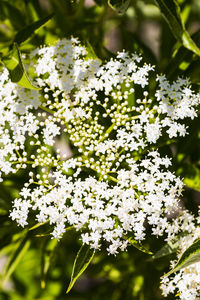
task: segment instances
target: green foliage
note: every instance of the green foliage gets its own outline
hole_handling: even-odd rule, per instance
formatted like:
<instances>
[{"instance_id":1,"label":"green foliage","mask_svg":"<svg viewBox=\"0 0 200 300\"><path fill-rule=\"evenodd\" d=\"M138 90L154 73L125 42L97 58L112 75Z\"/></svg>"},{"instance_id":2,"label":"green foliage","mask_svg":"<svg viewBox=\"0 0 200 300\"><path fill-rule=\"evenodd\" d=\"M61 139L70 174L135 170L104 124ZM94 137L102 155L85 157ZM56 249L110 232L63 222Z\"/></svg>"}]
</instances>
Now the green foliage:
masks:
<instances>
[{"instance_id":1,"label":"green foliage","mask_svg":"<svg viewBox=\"0 0 200 300\"><path fill-rule=\"evenodd\" d=\"M186 164L185 163L183 172L184 176L184 182L188 187L197 191L200 191L200 172L199 168L192 164Z\"/></svg>"},{"instance_id":2,"label":"green foliage","mask_svg":"<svg viewBox=\"0 0 200 300\"><path fill-rule=\"evenodd\" d=\"M200 261L200 239L198 239L184 252L175 266L175 267L166 274L164 276L169 275L180 270L184 268Z\"/></svg>"},{"instance_id":3,"label":"green foliage","mask_svg":"<svg viewBox=\"0 0 200 300\"><path fill-rule=\"evenodd\" d=\"M85 270L88 266L92 260L95 254L95 250L90 248L88 245L84 244L84 246L83 244L78 252L74 262L71 278L71 280L67 290L67 294L71 290L76 281Z\"/></svg>"},{"instance_id":4,"label":"green foliage","mask_svg":"<svg viewBox=\"0 0 200 300\"><path fill-rule=\"evenodd\" d=\"M49 20L51 20L54 15L55 14L52 14L48 16L33 23L27 26L21 30L17 33L14 39L14 43L20 44L24 42L32 36L36 31L41 29Z\"/></svg>"},{"instance_id":5,"label":"green foliage","mask_svg":"<svg viewBox=\"0 0 200 300\"><path fill-rule=\"evenodd\" d=\"M150 259L155 260L155 259L159 259L172 254L176 252L178 249L179 243L179 239L176 239L172 241L168 243L167 243L150 258Z\"/></svg>"},{"instance_id":6,"label":"green foliage","mask_svg":"<svg viewBox=\"0 0 200 300\"><path fill-rule=\"evenodd\" d=\"M13 42L10 46L11 49L7 55L2 55L4 53L1 53L2 56L2 61L7 69L8 69L12 82L18 83L21 86L25 88L32 89L39 89L33 84L32 84L30 79L29 78L22 62L20 51L18 47L18 45L24 42L32 36L36 31L41 29L53 16L55 14L52 14L31 24L18 31L14 38ZM13 8L9 4L5 2L5 4L3 1L2 5L4 9L4 14L8 13L7 4L9 9ZM16 12L15 9L13 13L17 14L17 10Z\"/></svg>"},{"instance_id":7,"label":"green foliage","mask_svg":"<svg viewBox=\"0 0 200 300\"><path fill-rule=\"evenodd\" d=\"M49 270L52 260L52 259L55 254L56 248L58 244L58 241L55 239L51 240L48 240L44 241L44 243L42 247L41 262L41 288L43 288L44 289L46 285L46 280L47 274Z\"/></svg>"},{"instance_id":8,"label":"green foliage","mask_svg":"<svg viewBox=\"0 0 200 300\"><path fill-rule=\"evenodd\" d=\"M25 237L20 238L19 242L17 243L16 247L11 255L7 265L5 269L4 280L7 281L8 279L15 270L20 261L30 246L30 240L29 240L27 235L23 236Z\"/></svg>"},{"instance_id":9,"label":"green foliage","mask_svg":"<svg viewBox=\"0 0 200 300\"><path fill-rule=\"evenodd\" d=\"M129 240L130 244L142 252L147 253L145 254L150 254L151 256L152 252L146 249L142 244L143 243L141 243L137 241L132 238L127 239Z\"/></svg>"},{"instance_id":10,"label":"green foliage","mask_svg":"<svg viewBox=\"0 0 200 300\"><path fill-rule=\"evenodd\" d=\"M10 75L11 81L16 83L25 88L32 89L39 89L38 87L31 83L31 81L28 76L23 64L22 61L19 49L18 48L17 43L14 43L10 52L7 57L3 57L2 60L5 66L8 70Z\"/></svg>"},{"instance_id":11,"label":"green foliage","mask_svg":"<svg viewBox=\"0 0 200 300\"><path fill-rule=\"evenodd\" d=\"M189 34L185 28L184 23L181 16L180 9L180 8L177 1L175 0L168 0L167 2L163 0L155 0L155 1L159 7L164 17L168 23L170 28L176 39L188 49L192 51L199 56L200 56L200 50L192 39Z\"/></svg>"}]
</instances>

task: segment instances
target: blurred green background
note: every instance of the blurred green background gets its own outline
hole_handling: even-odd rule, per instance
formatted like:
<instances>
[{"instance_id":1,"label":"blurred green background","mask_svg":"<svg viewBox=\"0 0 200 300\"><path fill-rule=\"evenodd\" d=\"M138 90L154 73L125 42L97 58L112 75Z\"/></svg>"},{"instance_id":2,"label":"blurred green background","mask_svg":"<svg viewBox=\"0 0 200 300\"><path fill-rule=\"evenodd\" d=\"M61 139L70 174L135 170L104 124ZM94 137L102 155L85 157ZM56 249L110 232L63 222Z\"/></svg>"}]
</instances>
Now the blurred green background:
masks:
<instances>
[{"instance_id":1,"label":"blurred green background","mask_svg":"<svg viewBox=\"0 0 200 300\"><path fill-rule=\"evenodd\" d=\"M155 259L133 247L129 247L128 252L122 253L115 257L107 255L105 248L95 256L88 268L76 283L70 293L66 295L67 287L70 281L73 263L81 244L77 233L73 230L68 230L60 242L52 240L45 225L32 230L20 228L8 218L12 204L12 200L16 197L26 178L27 170L8 177L0 185L0 300L43 300L66 299L77 300L81 299L94 300L130 300L134 299L143 300L154 300L163 299L159 287L160 276L169 269L169 260L174 257L174 252L170 255ZM166 21L161 13L158 3L150 0L116 1L110 1L110 5L104 0L26 0L4 1L0 0L0 50L1 56L6 55L17 33L31 24L54 13L50 21L27 40L19 45L22 53L26 53L38 46L52 43L60 38L78 37L84 45L90 44L99 58L108 59L124 48L128 51L142 53L145 61L154 65L158 73L166 73L169 79L173 80L178 76L190 77L195 90L199 92L200 76L200 61L198 53L185 48L183 44L171 30L170 24L173 20ZM169 145L160 145L160 152L172 156L173 160L174 171L180 176L184 176L187 187L184 194L183 204L196 215L200 199L199 193L200 189L200 121L198 117L195 121L187 123L190 125L189 134L186 138L175 140ZM177 15L170 0L167 5L176 19L181 18L182 25L196 43L200 47L200 0L178 0L180 10ZM155 254L163 245L163 240L152 237L146 240L144 246ZM155 89L155 82L152 78L151 90ZM114 4L119 2L123 4L120 8ZM174 299L174 296L170 296L166 299Z\"/></svg>"}]
</instances>

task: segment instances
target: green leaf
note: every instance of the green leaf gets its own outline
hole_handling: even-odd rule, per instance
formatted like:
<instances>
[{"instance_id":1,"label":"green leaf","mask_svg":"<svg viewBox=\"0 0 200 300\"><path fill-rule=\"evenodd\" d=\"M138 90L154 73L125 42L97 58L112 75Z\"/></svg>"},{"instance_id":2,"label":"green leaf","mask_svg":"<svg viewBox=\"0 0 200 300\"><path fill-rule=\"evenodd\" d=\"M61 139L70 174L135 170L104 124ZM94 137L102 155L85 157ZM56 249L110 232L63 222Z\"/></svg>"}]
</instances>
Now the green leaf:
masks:
<instances>
[{"instance_id":1,"label":"green leaf","mask_svg":"<svg viewBox=\"0 0 200 300\"><path fill-rule=\"evenodd\" d=\"M125 13L129 6L130 2L130 0L108 0L108 2L109 6L119 14L122 15Z\"/></svg>"},{"instance_id":2,"label":"green leaf","mask_svg":"<svg viewBox=\"0 0 200 300\"><path fill-rule=\"evenodd\" d=\"M29 227L29 231L31 231L37 229L37 228L42 226L48 222L46 221L47 222L38 223L36 224L30 228Z\"/></svg>"},{"instance_id":3,"label":"green leaf","mask_svg":"<svg viewBox=\"0 0 200 300\"><path fill-rule=\"evenodd\" d=\"M6 281L15 270L18 264L30 246L30 241L26 235L24 238L20 240L19 245L18 243L17 247L13 253L9 261L7 266L6 267L4 275L4 280Z\"/></svg>"},{"instance_id":4,"label":"green leaf","mask_svg":"<svg viewBox=\"0 0 200 300\"><path fill-rule=\"evenodd\" d=\"M85 44L87 52L86 59L98 59L98 58L92 46L88 40L86 40Z\"/></svg>"},{"instance_id":5,"label":"green leaf","mask_svg":"<svg viewBox=\"0 0 200 300\"><path fill-rule=\"evenodd\" d=\"M50 267L52 259L54 255L56 248L58 244L58 240L54 239L49 240L47 245L45 242L43 249L42 248L41 265L41 288L44 289L46 285L46 276Z\"/></svg>"},{"instance_id":6,"label":"green leaf","mask_svg":"<svg viewBox=\"0 0 200 300\"><path fill-rule=\"evenodd\" d=\"M128 240L130 244L142 252L147 253L145 254L150 254L151 256L152 252L151 252L144 247L141 243L137 241L132 238L129 238Z\"/></svg>"},{"instance_id":7,"label":"green leaf","mask_svg":"<svg viewBox=\"0 0 200 300\"><path fill-rule=\"evenodd\" d=\"M35 32L43 27L54 15L55 14L50 14L50 15L31 24L27 26L21 30L17 33L14 39L14 43L15 42L19 44L22 43L32 36Z\"/></svg>"},{"instance_id":8,"label":"green leaf","mask_svg":"<svg viewBox=\"0 0 200 300\"><path fill-rule=\"evenodd\" d=\"M200 239L197 239L182 255L177 263L175 267L162 277L168 276L171 274L184 268L200 261Z\"/></svg>"},{"instance_id":9,"label":"green leaf","mask_svg":"<svg viewBox=\"0 0 200 300\"><path fill-rule=\"evenodd\" d=\"M200 56L200 49L192 39L189 34L185 28L184 23L182 20L181 14L180 12L180 8L176 0L167 0L169 1L161 0L155 0L155 2L160 9L160 10L168 24L173 34L178 41L186 48L192 51L199 56Z\"/></svg>"},{"instance_id":10,"label":"green leaf","mask_svg":"<svg viewBox=\"0 0 200 300\"><path fill-rule=\"evenodd\" d=\"M13 47L10 53L7 57L2 58L2 60L5 66L8 70L10 75L11 81L16 83L25 88L32 89L39 89L39 88L32 84L26 72L22 62L20 52L16 43L14 43Z\"/></svg>"},{"instance_id":11,"label":"green leaf","mask_svg":"<svg viewBox=\"0 0 200 300\"><path fill-rule=\"evenodd\" d=\"M200 191L200 171L198 167L193 164L189 163L185 164L182 164L181 168L178 171L178 175L180 175L184 177L184 179L183 180L187 187L188 187L197 191Z\"/></svg>"},{"instance_id":12,"label":"green leaf","mask_svg":"<svg viewBox=\"0 0 200 300\"><path fill-rule=\"evenodd\" d=\"M162 258L166 256L170 255L176 252L178 248L179 244L178 238L174 240L167 243L151 257L150 260L152 260Z\"/></svg>"},{"instance_id":13,"label":"green leaf","mask_svg":"<svg viewBox=\"0 0 200 300\"><path fill-rule=\"evenodd\" d=\"M66 293L67 293L71 290L73 286L76 281L85 270L88 266L92 260L94 256L95 252L95 250L90 248L88 245L84 244L83 244L78 252L74 262L71 278L71 280Z\"/></svg>"},{"instance_id":14,"label":"green leaf","mask_svg":"<svg viewBox=\"0 0 200 300\"><path fill-rule=\"evenodd\" d=\"M199 175L197 180L197 176L194 180L190 178L184 178L184 182L186 185L188 187L199 192L200 192L200 183L199 179L200 177ZM199 171L198 169L198 173L200 173Z\"/></svg>"},{"instance_id":15,"label":"green leaf","mask_svg":"<svg viewBox=\"0 0 200 300\"><path fill-rule=\"evenodd\" d=\"M187 24L186 23L188 20L189 19L192 8L192 5L188 3L188 4L185 5L181 13L182 20L183 24Z\"/></svg>"}]
</instances>

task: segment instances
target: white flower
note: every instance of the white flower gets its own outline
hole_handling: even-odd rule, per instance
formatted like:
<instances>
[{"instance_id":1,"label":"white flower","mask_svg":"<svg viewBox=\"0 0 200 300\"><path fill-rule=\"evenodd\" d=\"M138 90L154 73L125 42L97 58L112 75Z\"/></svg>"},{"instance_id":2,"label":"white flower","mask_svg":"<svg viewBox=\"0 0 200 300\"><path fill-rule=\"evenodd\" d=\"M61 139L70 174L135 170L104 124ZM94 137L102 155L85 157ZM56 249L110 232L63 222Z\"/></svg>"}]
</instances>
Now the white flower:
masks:
<instances>
[{"instance_id":1,"label":"white flower","mask_svg":"<svg viewBox=\"0 0 200 300\"><path fill-rule=\"evenodd\" d=\"M52 146L53 145L55 141L55 137L60 133L60 128L54 123L48 120L45 123L45 128L44 126L43 132L44 140L45 144Z\"/></svg>"},{"instance_id":2,"label":"white flower","mask_svg":"<svg viewBox=\"0 0 200 300\"><path fill-rule=\"evenodd\" d=\"M147 123L144 128L146 132L147 137L147 141L151 143L156 143L156 142L159 138L161 135L161 131L160 129L161 127L159 123L150 123L152 124Z\"/></svg>"}]
</instances>

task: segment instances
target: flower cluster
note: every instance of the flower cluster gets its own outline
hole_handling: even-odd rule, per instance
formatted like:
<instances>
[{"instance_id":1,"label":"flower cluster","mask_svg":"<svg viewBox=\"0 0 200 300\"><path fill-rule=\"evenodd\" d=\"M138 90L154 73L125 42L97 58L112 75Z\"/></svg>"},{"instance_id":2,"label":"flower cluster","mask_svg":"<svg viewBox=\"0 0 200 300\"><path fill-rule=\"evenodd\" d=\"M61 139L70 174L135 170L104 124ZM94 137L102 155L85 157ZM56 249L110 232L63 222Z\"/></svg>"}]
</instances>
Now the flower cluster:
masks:
<instances>
[{"instance_id":1,"label":"flower cluster","mask_svg":"<svg viewBox=\"0 0 200 300\"><path fill-rule=\"evenodd\" d=\"M28 225L28 215L31 210L38 222L48 222L55 227L51 235L60 239L69 225L81 232L82 241L96 249L100 248L102 241L106 242L108 253L115 254L127 248L129 235L140 241L145 238L145 229L147 224L151 225L153 235L159 236L164 235L167 241L182 230L188 231L188 222L184 222L182 214L179 221L173 223L170 216L179 210L179 200L183 186L183 182L170 171L171 160L166 157L161 157L156 147L158 142L163 142L165 137L173 138L186 135L187 129L183 122L184 118L193 118L197 116L196 109L200 102L200 96L192 91L188 80L179 78L171 85L164 76L157 76L157 90L153 96L148 94L149 72L154 72L154 67L142 63L142 59L139 55L122 52L117 54L116 58L103 63L98 58L91 58L86 49L82 47L76 38L69 40L64 39L53 45L34 50L30 56L35 72L36 83L41 90L32 91L21 88L9 80L7 71L3 69L0 79L0 108L2 113L0 120L0 154L1 178L6 174L16 171L21 168L31 168L28 181L24 185L19 197L14 202L11 218L23 226ZM72 147L73 157L58 149L59 137Z\"/></svg>"},{"instance_id":2,"label":"flower cluster","mask_svg":"<svg viewBox=\"0 0 200 300\"><path fill-rule=\"evenodd\" d=\"M160 158L159 153L155 151L149 153L146 159L140 160L136 162L133 158L124 158L123 160L126 167L119 170L116 178L110 178L115 184L111 184L107 181L90 176L84 179L77 178L77 170L80 176L82 161L72 159L62 163L57 167L58 171L51 173L55 185L50 185L46 183L42 186L46 172L45 170L39 187L32 188L24 187L20 194L21 198L15 200L14 207L11 217L17 220L20 225L24 226L27 223L28 207L40 212L36 215L37 222L44 222L48 221L55 226L53 233L53 237L60 238L65 231L65 224L67 223L74 226L78 230L83 230L82 237L83 242L96 249L100 247L100 241L103 239L111 244L108 248L109 253L116 254L118 248L124 249L127 245L125 235L129 232L139 241L143 240L145 236L145 232L144 221L147 219L152 226L152 234L157 235L162 235L165 231L170 238L172 233L168 228L168 222L165 214L169 213L178 208L177 199L180 195L182 187L182 182L175 177L171 172L162 170L163 167L169 166L170 162L168 158ZM71 167L74 162L73 170L76 168L76 179L72 176L63 175L63 171L67 171Z\"/></svg>"},{"instance_id":3,"label":"flower cluster","mask_svg":"<svg viewBox=\"0 0 200 300\"><path fill-rule=\"evenodd\" d=\"M157 76L158 88L152 100L145 88L148 84L148 73L154 69L151 65L141 64L141 57L135 54L131 55L125 52L119 53L116 58L104 63L97 59L87 57L87 50L75 39L67 40L63 39L55 45L37 49L30 54L34 63L37 83L41 90L37 91L24 90L8 80L8 73L4 70L1 76L1 108L3 112L1 120L1 159L2 171L6 174L31 165L30 179L20 193L21 197L15 200L11 217L23 226L27 224L29 209L36 210L36 219L40 222L48 221L55 225L53 236L60 238L65 231L66 224L71 225L82 232L82 241L98 249L102 239L108 242L108 252L115 254L118 248L125 249L127 244L126 236L129 231L138 241L145 238L144 222L147 221L152 227L152 233L156 235L167 233L169 238L174 235L169 230L170 221L167 216L178 209L178 201L184 184L167 169L171 163L168 158L161 158L157 150L148 153L150 147L160 139L164 133L172 137L186 134L186 128L179 120L188 117L193 119L196 115L195 108L199 103L200 97L191 91L188 80L179 79L170 86L164 76ZM59 149L56 149L56 140L62 135L76 148L74 157L66 159L66 154L61 155ZM142 97L136 99L134 90L136 86L140 87ZM29 155L26 150L27 143L31 145L34 154Z\"/></svg>"},{"instance_id":4,"label":"flower cluster","mask_svg":"<svg viewBox=\"0 0 200 300\"><path fill-rule=\"evenodd\" d=\"M39 122L36 116L31 112L32 108L37 109L39 104L39 93L36 91L24 89L20 88L18 85L11 82L8 75L8 71L4 69L1 74L0 79L0 110L1 114L0 119L0 181L2 181L2 175L7 174L11 172L14 173L20 168L26 168L26 164L27 160L25 148L26 136L34 136L39 128L38 126ZM19 150L22 154L22 157L19 153Z\"/></svg>"}]
</instances>

